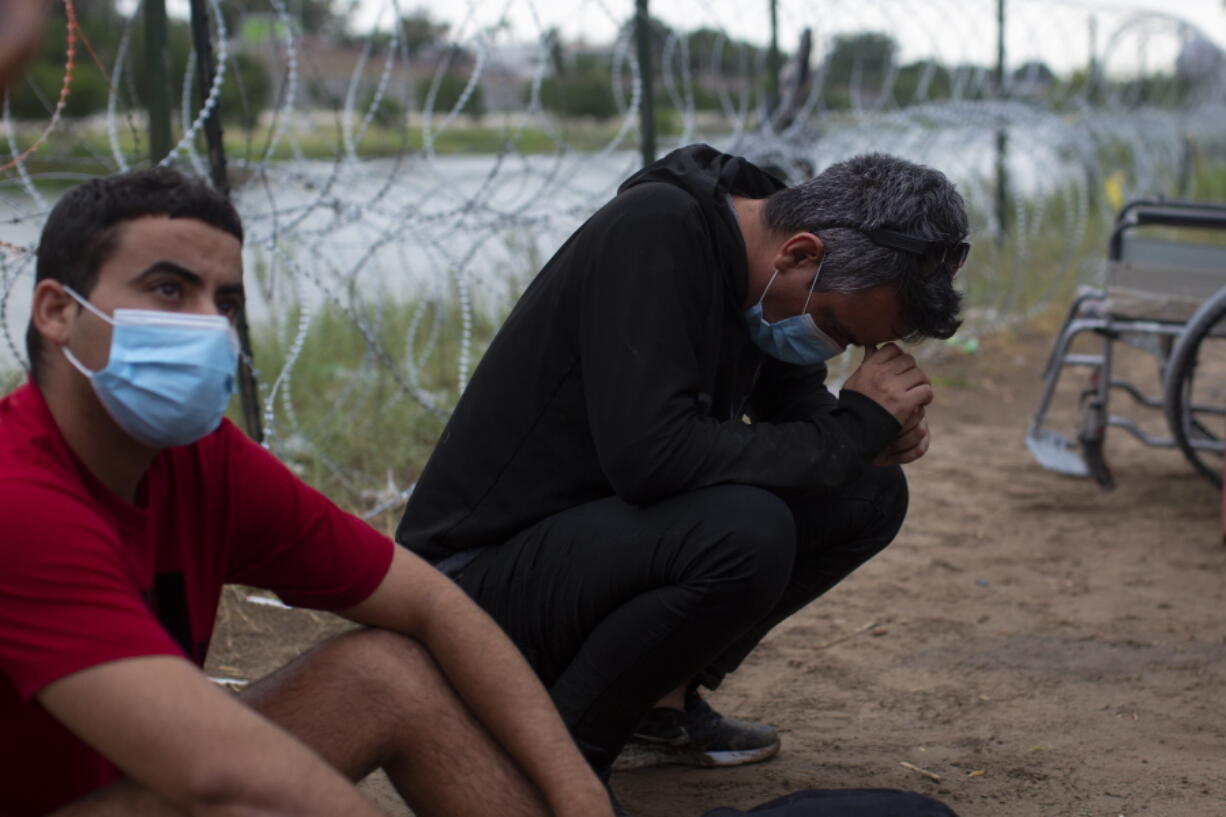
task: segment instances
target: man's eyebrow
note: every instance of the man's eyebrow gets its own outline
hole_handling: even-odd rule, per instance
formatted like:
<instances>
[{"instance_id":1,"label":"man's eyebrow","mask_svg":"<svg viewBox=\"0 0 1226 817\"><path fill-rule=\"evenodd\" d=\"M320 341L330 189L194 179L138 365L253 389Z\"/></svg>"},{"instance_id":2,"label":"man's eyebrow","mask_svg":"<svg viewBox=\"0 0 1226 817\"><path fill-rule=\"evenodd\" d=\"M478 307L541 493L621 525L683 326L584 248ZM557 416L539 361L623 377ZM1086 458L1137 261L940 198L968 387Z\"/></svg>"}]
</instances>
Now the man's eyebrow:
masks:
<instances>
[{"instance_id":1,"label":"man's eyebrow","mask_svg":"<svg viewBox=\"0 0 1226 817\"><path fill-rule=\"evenodd\" d=\"M181 278L194 285L198 286L203 283L203 279L196 273L170 261L161 260L152 264L139 274L135 280L139 281L160 273L169 273Z\"/></svg>"},{"instance_id":2,"label":"man's eyebrow","mask_svg":"<svg viewBox=\"0 0 1226 817\"><path fill-rule=\"evenodd\" d=\"M200 275L173 262L165 260L160 260L151 265L139 274L135 280L139 281L157 274L164 274L168 273L184 280L194 286L203 286L203 280ZM240 297L245 297L245 290L241 281L220 285L217 290L219 294L230 295L236 295Z\"/></svg>"}]
</instances>

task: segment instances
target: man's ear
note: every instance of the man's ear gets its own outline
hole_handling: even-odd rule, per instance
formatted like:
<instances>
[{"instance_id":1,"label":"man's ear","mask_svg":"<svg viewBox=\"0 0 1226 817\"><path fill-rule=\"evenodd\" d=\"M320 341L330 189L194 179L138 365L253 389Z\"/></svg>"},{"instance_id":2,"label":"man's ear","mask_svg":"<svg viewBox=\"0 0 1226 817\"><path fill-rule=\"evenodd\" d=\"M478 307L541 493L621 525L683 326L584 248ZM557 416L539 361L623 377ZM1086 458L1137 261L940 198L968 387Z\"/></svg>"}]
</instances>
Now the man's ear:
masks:
<instances>
[{"instance_id":1,"label":"man's ear","mask_svg":"<svg viewBox=\"0 0 1226 817\"><path fill-rule=\"evenodd\" d=\"M67 345L72 327L80 307L59 282L51 279L44 279L37 284L34 290L31 319L36 331L41 335L46 342L60 346Z\"/></svg>"},{"instance_id":2,"label":"man's ear","mask_svg":"<svg viewBox=\"0 0 1226 817\"><path fill-rule=\"evenodd\" d=\"M782 273L808 266L808 273L814 273L825 254L825 248L822 239L812 232L800 232L789 237L780 247L774 259L774 267Z\"/></svg>"}]
</instances>

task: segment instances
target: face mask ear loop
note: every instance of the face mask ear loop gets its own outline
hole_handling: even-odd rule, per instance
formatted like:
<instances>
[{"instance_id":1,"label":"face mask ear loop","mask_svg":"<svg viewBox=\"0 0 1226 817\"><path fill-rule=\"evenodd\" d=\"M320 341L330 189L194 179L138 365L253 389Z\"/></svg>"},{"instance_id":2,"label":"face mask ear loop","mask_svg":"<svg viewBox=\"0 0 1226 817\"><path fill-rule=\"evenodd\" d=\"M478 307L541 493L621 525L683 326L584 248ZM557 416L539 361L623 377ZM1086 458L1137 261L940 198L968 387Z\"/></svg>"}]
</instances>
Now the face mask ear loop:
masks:
<instances>
[{"instance_id":1,"label":"face mask ear loop","mask_svg":"<svg viewBox=\"0 0 1226 817\"><path fill-rule=\"evenodd\" d=\"M95 373L84 366L76 357L67 346L61 348L67 360L88 379L92 379Z\"/></svg>"},{"instance_id":2,"label":"face mask ear loop","mask_svg":"<svg viewBox=\"0 0 1226 817\"><path fill-rule=\"evenodd\" d=\"M65 284L63 287L66 292L83 307L111 325L115 326L115 321L104 313L69 286ZM92 379L95 373L84 366L66 345L61 347L66 359L88 379Z\"/></svg>"},{"instance_id":3,"label":"face mask ear loop","mask_svg":"<svg viewBox=\"0 0 1226 817\"><path fill-rule=\"evenodd\" d=\"M757 304L760 305L763 303L766 294L773 282L775 280L779 273L778 269L775 269L770 280L768 282L761 295Z\"/></svg>"},{"instance_id":4,"label":"face mask ear loop","mask_svg":"<svg viewBox=\"0 0 1226 817\"><path fill-rule=\"evenodd\" d=\"M820 261L809 290L802 312L807 312L808 305L810 301L823 265L824 265L824 255L821 261Z\"/></svg>"},{"instance_id":5,"label":"face mask ear loop","mask_svg":"<svg viewBox=\"0 0 1226 817\"><path fill-rule=\"evenodd\" d=\"M75 300L83 307L114 327L115 322L112 318L104 313L82 296L76 292L73 288L63 284L63 289Z\"/></svg>"}]
</instances>

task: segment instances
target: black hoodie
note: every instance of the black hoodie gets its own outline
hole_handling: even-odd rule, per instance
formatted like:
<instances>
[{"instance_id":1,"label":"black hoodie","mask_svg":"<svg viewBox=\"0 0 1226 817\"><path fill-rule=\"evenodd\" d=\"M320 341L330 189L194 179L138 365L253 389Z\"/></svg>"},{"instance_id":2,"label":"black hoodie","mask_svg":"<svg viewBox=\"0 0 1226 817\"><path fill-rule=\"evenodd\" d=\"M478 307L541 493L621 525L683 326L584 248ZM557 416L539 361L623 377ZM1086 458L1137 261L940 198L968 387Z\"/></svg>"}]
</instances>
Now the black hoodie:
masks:
<instances>
[{"instance_id":1,"label":"black hoodie","mask_svg":"<svg viewBox=\"0 0 1226 817\"><path fill-rule=\"evenodd\" d=\"M498 543L547 516L615 493L630 503L649 503L701 487L727 483L753 485L783 493L837 487L854 480L900 428L892 416L870 399L845 389L837 400L824 388L825 366L798 367L764 356L750 340L744 314L748 272L745 246L728 195L763 198L783 185L747 161L698 144L677 150L626 180L615 197L567 240L526 290L484 355L424 470L396 532L396 540L434 563L456 552Z\"/></svg>"}]
</instances>

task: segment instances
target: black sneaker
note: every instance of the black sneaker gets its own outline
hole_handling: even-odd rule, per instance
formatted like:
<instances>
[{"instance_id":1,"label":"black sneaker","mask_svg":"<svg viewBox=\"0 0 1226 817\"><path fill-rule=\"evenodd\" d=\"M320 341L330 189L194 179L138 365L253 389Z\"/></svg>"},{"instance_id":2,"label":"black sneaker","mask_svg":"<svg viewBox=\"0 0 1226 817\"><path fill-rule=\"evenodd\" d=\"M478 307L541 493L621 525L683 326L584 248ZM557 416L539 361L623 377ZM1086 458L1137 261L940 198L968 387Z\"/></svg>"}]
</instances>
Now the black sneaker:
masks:
<instances>
[{"instance_id":1,"label":"black sneaker","mask_svg":"<svg viewBox=\"0 0 1226 817\"><path fill-rule=\"evenodd\" d=\"M767 725L723 716L714 710L693 690L687 694L685 711L655 707L640 721L633 736L614 767L622 769L667 764L702 766L735 766L759 762L774 756L780 748L780 741L775 729Z\"/></svg>"}]
</instances>

